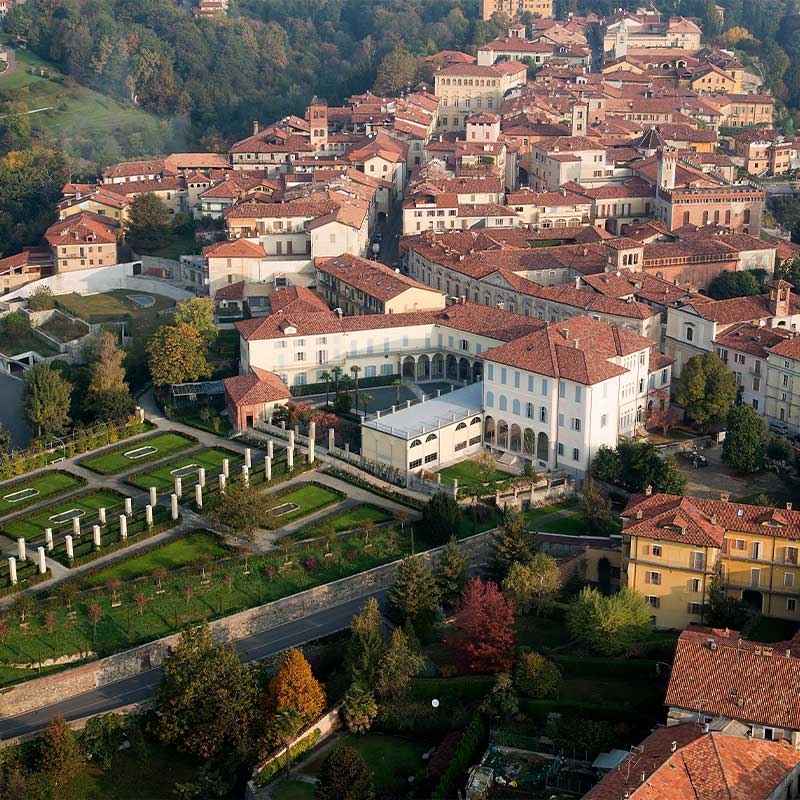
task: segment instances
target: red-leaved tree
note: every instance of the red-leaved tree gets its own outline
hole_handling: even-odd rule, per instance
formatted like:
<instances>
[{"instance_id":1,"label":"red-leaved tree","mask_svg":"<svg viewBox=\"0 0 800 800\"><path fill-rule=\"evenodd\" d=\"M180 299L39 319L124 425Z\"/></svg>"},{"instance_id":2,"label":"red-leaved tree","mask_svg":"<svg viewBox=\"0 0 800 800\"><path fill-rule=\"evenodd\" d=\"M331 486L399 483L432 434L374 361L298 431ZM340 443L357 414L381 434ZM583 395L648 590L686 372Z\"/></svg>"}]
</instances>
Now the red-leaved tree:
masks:
<instances>
[{"instance_id":1,"label":"red-leaved tree","mask_svg":"<svg viewBox=\"0 0 800 800\"><path fill-rule=\"evenodd\" d=\"M481 673L491 673L507 671L512 667L515 641L513 604L505 599L494 582L474 577L467 582L456 609L455 620L456 632L446 640L458 653L469 671Z\"/></svg>"}]
</instances>

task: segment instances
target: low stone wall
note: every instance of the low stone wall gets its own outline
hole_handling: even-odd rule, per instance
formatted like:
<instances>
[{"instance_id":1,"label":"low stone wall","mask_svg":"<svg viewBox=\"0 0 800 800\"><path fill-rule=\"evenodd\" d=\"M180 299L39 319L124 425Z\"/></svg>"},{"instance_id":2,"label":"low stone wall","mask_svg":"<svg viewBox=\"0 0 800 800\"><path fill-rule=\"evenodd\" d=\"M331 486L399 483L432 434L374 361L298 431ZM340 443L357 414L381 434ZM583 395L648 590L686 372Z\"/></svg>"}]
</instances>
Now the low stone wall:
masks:
<instances>
[{"instance_id":1,"label":"low stone wall","mask_svg":"<svg viewBox=\"0 0 800 800\"><path fill-rule=\"evenodd\" d=\"M175 634L79 667L0 690L0 716L11 716L54 704L160 666L179 635ZM391 586L399 560L211 622L210 627L215 642L226 644L300 619L310 614L370 595ZM485 562L491 551L493 530L461 540L461 548L468 563L475 565ZM435 561L442 548L437 548L420 554L426 559Z\"/></svg>"}]
</instances>

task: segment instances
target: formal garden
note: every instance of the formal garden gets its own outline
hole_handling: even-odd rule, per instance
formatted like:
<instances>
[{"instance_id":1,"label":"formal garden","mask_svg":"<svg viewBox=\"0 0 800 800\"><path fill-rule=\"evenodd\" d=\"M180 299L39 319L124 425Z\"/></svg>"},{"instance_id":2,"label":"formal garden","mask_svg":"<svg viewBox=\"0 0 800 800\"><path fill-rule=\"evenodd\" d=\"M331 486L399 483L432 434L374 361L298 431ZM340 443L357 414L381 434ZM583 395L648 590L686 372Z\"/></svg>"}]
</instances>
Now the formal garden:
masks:
<instances>
[{"instance_id":1,"label":"formal garden","mask_svg":"<svg viewBox=\"0 0 800 800\"><path fill-rule=\"evenodd\" d=\"M218 475L223 472L223 461L228 460L229 474L239 472L245 460L238 452L219 447L199 450L145 470L134 473L127 478L127 483L145 490L154 485L159 492L172 491L177 477L181 478L183 489L192 489L199 480L199 470L204 468L207 484L218 482Z\"/></svg>"},{"instance_id":2,"label":"formal garden","mask_svg":"<svg viewBox=\"0 0 800 800\"><path fill-rule=\"evenodd\" d=\"M164 432L138 439L135 443L127 443L81 460L80 465L102 475L116 475L155 461L159 461L196 445L197 440L186 435L174 432Z\"/></svg>"},{"instance_id":3,"label":"formal garden","mask_svg":"<svg viewBox=\"0 0 800 800\"><path fill-rule=\"evenodd\" d=\"M296 520L308 516L336 503L341 502L345 496L341 493L324 485L310 482L298 486L294 486L271 493L266 498L266 509L272 518L276 528Z\"/></svg>"},{"instance_id":4,"label":"formal garden","mask_svg":"<svg viewBox=\"0 0 800 800\"><path fill-rule=\"evenodd\" d=\"M279 545L355 530L361 530L366 526L371 527L375 525L387 522L393 519L393 514L376 506L361 504L345 510L328 515L323 518L279 539Z\"/></svg>"},{"instance_id":5,"label":"formal garden","mask_svg":"<svg viewBox=\"0 0 800 800\"><path fill-rule=\"evenodd\" d=\"M77 489L85 485L86 481L82 478L66 471L55 470L14 481L0 486L0 517L20 511L30 506Z\"/></svg>"}]
</instances>

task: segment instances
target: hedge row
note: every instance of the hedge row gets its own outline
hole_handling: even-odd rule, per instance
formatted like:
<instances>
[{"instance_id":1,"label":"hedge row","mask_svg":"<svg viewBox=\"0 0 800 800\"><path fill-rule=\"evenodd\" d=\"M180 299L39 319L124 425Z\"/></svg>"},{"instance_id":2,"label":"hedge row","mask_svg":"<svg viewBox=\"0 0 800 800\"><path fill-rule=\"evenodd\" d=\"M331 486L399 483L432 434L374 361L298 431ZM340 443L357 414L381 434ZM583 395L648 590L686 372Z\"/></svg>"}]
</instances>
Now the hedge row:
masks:
<instances>
[{"instance_id":1,"label":"hedge row","mask_svg":"<svg viewBox=\"0 0 800 800\"><path fill-rule=\"evenodd\" d=\"M448 766L432 794L433 800L449 800L457 795L459 789L463 783L464 775L486 746L488 731L486 724L480 714L476 712L473 716L455 750Z\"/></svg>"},{"instance_id":2,"label":"hedge row","mask_svg":"<svg viewBox=\"0 0 800 800\"><path fill-rule=\"evenodd\" d=\"M285 753L280 756L275 757L255 776L255 782L257 786L263 786L270 782L285 766L286 762ZM297 744L290 748L290 754L291 760L295 760L299 756L311 750L317 743L321 736L321 732L317 727L314 731Z\"/></svg>"},{"instance_id":3,"label":"hedge row","mask_svg":"<svg viewBox=\"0 0 800 800\"><path fill-rule=\"evenodd\" d=\"M536 700L520 698L519 703L520 711L533 719L545 722L549 713L559 713L563 715L577 716L598 721L607 721L613 723L630 721L630 710L618 705L610 705L562 699L544 700Z\"/></svg>"},{"instance_id":4,"label":"hedge row","mask_svg":"<svg viewBox=\"0 0 800 800\"><path fill-rule=\"evenodd\" d=\"M479 675L477 676L464 676L449 678L417 678L413 680L409 696L413 699L430 702L434 698L439 700L442 705L464 704L481 700L491 689L494 682L494 676Z\"/></svg>"},{"instance_id":5,"label":"hedge row","mask_svg":"<svg viewBox=\"0 0 800 800\"><path fill-rule=\"evenodd\" d=\"M642 678L650 678L656 676L658 660L601 658L566 656L555 656L553 659L564 675L581 677Z\"/></svg>"},{"instance_id":6,"label":"hedge row","mask_svg":"<svg viewBox=\"0 0 800 800\"><path fill-rule=\"evenodd\" d=\"M376 495L381 496L419 511L425 506L425 502L398 492L375 485L366 480L331 466L327 466L323 472L358 487L365 489Z\"/></svg>"}]
</instances>

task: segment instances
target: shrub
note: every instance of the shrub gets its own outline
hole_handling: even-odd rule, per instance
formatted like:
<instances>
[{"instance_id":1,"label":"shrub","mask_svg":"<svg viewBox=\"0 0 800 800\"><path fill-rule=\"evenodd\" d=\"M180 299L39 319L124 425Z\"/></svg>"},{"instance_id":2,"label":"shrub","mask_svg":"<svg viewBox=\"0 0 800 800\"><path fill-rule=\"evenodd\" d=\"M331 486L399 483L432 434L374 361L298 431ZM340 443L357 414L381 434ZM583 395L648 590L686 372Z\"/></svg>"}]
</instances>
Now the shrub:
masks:
<instances>
[{"instance_id":1,"label":"shrub","mask_svg":"<svg viewBox=\"0 0 800 800\"><path fill-rule=\"evenodd\" d=\"M306 571L310 573L315 573L318 569L318 562L315 556L310 556L304 560L303 565Z\"/></svg>"},{"instance_id":2,"label":"shrub","mask_svg":"<svg viewBox=\"0 0 800 800\"><path fill-rule=\"evenodd\" d=\"M273 758L256 776L255 780L256 786L263 786L269 783L285 767L285 756ZM311 750L317 744L322 732L318 729L315 730L295 745L290 748L290 760L295 761L297 757Z\"/></svg>"},{"instance_id":3,"label":"shrub","mask_svg":"<svg viewBox=\"0 0 800 800\"><path fill-rule=\"evenodd\" d=\"M514 685L519 693L531 698L538 699L558 697L563 683L561 674L557 666L540 654L535 652L529 652L520 656L514 668Z\"/></svg>"},{"instance_id":4,"label":"shrub","mask_svg":"<svg viewBox=\"0 0 800 800\"><path fill-rule=\"evenodd\" d=\"M472 718L456 748L448 766L432 794L433 800L446 800L456 796L465 772L474 761L485 745L488 730L485 723L480 715L476 713Z\"/></svg>"}]
</instances>

